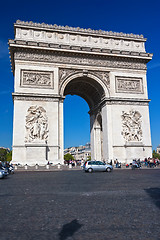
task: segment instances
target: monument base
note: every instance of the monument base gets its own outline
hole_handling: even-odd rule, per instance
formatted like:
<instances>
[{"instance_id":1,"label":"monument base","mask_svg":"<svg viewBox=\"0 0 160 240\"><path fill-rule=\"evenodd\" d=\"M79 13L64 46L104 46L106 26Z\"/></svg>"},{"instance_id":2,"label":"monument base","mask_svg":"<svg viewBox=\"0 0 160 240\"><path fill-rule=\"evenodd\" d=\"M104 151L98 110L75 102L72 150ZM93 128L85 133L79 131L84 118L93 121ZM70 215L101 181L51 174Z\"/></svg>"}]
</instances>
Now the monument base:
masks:
<instances>
[{"instance_id":1,"label":"monument base","mask_svg":"<svg viewBox=\"0 0 160 240\"><path fill-rule=\"evenodd\" d=\"M26 160L27 164L31 166L36 164L41 165L46 165L48 161L47 158L47 144L45 143L27 143L26 145L25 143L26 151Z\"/></svg>"}]
</instances>

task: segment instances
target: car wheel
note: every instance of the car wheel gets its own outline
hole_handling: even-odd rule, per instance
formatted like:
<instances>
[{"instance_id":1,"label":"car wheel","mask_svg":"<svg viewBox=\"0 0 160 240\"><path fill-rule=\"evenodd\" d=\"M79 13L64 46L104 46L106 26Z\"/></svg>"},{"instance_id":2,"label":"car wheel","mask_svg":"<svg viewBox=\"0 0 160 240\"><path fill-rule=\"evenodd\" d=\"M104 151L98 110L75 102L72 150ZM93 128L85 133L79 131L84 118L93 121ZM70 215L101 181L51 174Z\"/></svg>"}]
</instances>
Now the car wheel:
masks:
<instances>
[{"instance_id":1,"label":"car wheel","mask_svg":"<svg viewBox=\"0 0 160 240\"><path fill-rule=\"evenodd\" d=\"M106 170L107 172L111 172L111 168L108 167Z\"/></svg>"},{"instance_id":2,"label":"car wheel","mask_svg":"<svg viewBox=\"0 0 160 240\"><path fill-rule=\"evenodd\" d=\"M93 171L92 167L91 169L90 167L88 170L89 173L92 173Z\"/></svg>"}]
</instances>

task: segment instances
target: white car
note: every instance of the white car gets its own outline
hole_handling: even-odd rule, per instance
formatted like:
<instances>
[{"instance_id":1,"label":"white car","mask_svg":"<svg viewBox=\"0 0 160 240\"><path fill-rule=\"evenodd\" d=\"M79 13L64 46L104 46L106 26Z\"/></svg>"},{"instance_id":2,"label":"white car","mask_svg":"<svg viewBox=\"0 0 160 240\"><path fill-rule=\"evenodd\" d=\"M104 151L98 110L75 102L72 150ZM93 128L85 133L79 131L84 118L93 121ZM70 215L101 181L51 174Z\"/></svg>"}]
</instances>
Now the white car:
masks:
<instances>
[{"instance_id":1,"label":"white car","mask_svg":"<svg viewBox=\"0 0 160 240\"><path fill-rule=\"evenodd\" d=\"M100 161L86 161L83 166L84 171L91 173L91 172L96 171L102 171L111 172L113 169L114 168L110 165L104 163Z\"/></svg>"}]
</instances>

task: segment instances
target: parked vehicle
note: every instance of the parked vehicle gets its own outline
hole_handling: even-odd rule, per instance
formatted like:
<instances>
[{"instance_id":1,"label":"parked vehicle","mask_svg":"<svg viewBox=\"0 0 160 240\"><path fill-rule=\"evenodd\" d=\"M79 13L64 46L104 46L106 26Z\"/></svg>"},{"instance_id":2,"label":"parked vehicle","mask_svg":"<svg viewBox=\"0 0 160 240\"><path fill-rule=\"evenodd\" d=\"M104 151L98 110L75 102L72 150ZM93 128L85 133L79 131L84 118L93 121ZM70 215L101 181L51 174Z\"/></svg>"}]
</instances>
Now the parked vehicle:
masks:
<instances>
[{"instance_id":1,"label":"parked vehicle","mask_svg":"<svg viewBox=\"0 0 160 240\"><path fill-rule=\"evenodd\" d=\"M84 171L87 172L92 173L94 171L103 171L110 172L114 169L113 168L111 165L103 163L104 162L98 161L86 161L83 166Z\"/></svg>"},{"instance_id":2,"label":"parked vehicle","mask_svg":"<svg viewBox=\"0 0 160 240\"><path fill-rule=\"evenodd\" d=\"M14 168L12 164L5 162L0 162L0 170L3 170L5 172L5 176L7 176L9 174L13 174L14 172Z\"/></svg>"},{"instance_id":3,"label":"parked vehicle","mask_svg":"<svg viewBox=\"0 0 160 240\"><path fill-rule=\"evenodd\" d=\"M12 164L10 164L8 170L9 175L10 174L14 174L14 168Z\"/></svg>"},{"instance_id":4,"label":"parked vehicle","mask_svg":"<svg viewBox=\"0 0 160 240\"><path fill-rule=\"evenodd\" d=\"M0 169L0 179L1 179L7 176L8 174L7 170L3 169Z\"/></svg>"}]
</instances>

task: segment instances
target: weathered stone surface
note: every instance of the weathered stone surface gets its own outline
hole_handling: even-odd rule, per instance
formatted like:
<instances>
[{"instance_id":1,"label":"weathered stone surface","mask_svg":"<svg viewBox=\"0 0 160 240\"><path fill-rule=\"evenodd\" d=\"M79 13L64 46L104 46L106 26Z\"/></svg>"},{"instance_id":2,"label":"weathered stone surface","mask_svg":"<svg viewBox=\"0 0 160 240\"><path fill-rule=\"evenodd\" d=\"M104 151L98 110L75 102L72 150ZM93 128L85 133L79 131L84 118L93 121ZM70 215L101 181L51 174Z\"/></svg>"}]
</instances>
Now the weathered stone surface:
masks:
<instances>
[{"instance_id":1,"label":"weathered stone surface","mask_svg":"<svg viewBox=\"0 0 160 240\"><path fill-rule=\"evenodd\" d=\"M139 158L150 157L152 153L148 105L148 99L146 75L146 63L151 60L152 54L146 53L145 48L145 41L147 40L140 35L108 32L100 30L83 29L51 25L17 21L15 25L15 40L9 40L12 67L15 78L15 87L13 96L14 102L13 154L13 162L17 163L34 165L34 163L45 164L49 161L55 163L63 163L63 100L67 94L77 94L86 100L90 108L91 128L90 126L91 138L92 159L101 160L115 160L117 157L122 162L129 162L134 158ZM35 108L31 115L30 109ZM39 109L43 110L39 115ZM139 120L135 117L139 114Z\"/></svg>"}]
</instances>

